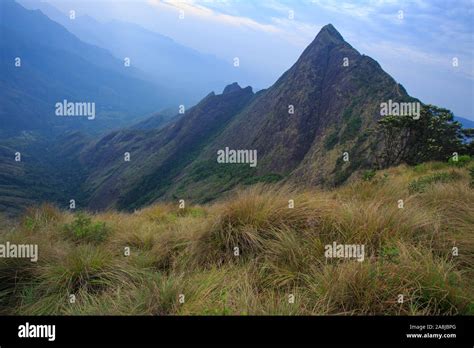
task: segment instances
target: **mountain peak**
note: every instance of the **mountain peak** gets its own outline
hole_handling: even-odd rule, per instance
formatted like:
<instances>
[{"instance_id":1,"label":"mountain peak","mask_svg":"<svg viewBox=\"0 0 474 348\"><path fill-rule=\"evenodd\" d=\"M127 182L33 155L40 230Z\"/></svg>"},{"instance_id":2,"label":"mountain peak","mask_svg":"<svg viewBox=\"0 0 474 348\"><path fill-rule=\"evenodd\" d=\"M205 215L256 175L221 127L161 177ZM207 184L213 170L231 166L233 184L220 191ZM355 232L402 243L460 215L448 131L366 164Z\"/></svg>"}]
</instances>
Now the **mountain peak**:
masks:
<instances>
[{"instance_id":1,"label":"mountain peak","mask_svg":"<svg viewBox=\"0 0 474 348\"><path fill-rule=\"evenodd\" d=\"M317 40L321 40L337 42L343 42L345 41L343 37L342 36L332 24L328 24L324 26L323 26L320 31L317 35L315 39L315 41Z\"/></svg>"},{"instance_id":2,"label":"mountain peak","mask_svg":"<svg viewBox=\"0 0 474 348\"><path fill-rule=\"evenodd\" d=\"M336 47L343 49L347 49L349 48L358 54L360 54L350 46L332 24L328 24L323 26L315 38L306 48L296 63L291 69L292 71L297 72L299 68L297 67L307 66L306 62L311 62L312 65L324 66L324 62L328 60L328 52Z\"/></svg>"},{"instance_id":3,"label":"mountain peak","mask_svg":"<svg viewBox=\"0 0 474 348\"><path fill-rule=\"evenodd\" d=\"M243 90L237 82L234 82L234 83L227 85L224 89L222 94L227 94L233 92Z\"/></svg>"}]
</instances>

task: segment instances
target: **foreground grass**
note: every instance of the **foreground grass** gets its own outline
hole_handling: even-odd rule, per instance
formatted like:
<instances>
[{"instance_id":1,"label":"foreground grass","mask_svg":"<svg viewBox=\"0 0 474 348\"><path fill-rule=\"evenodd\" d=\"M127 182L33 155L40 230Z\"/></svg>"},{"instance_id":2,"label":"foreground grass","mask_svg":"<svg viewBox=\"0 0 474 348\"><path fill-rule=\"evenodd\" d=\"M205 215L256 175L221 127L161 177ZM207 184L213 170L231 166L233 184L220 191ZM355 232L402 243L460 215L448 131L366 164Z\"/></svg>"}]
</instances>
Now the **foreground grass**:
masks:
<instances>
[{"instance_id":1,"label":"foreground grass","mask_svg":"<svg viewBox=\"0 0 474 348\"><path fill-rule=\"evenodd\" d=\"M240 192L224 201L208 206L193 206L179 209L177 204L158 204L131 214L112 212L97 214L71 214L47 205L29 210L20 222L2 222L1 243L39 244L39 259L36 263L23 259L0 259L0 313L5 314L50 314L245 315L258 314L309 315L342 314L346 315L383 314L393 315L474 314L474 193L468 168L456 168L440 163L429 163L410 168L403 166L380 172L331 191L299 191L286 187L255 186ZM352 259L327 259L323 247L334 242L344 244L365 244L365 257L363 263ZM294 208L289 208L289 200L294 200Z\"/></svg>"}]
</instances>

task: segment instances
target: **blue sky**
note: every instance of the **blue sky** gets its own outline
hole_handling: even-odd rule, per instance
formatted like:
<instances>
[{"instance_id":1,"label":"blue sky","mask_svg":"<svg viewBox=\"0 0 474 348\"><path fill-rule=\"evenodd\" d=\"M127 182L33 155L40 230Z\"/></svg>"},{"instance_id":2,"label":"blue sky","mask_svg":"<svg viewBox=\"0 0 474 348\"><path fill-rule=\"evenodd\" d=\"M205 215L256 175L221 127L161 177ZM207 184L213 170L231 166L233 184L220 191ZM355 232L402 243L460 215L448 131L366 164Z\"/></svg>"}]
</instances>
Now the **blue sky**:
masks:
<instances>
[{"instance_id":1,"label":"blue sky","mask_svg":"<svg viewBox=\"0 0 474 348\"><path fill-rule=\"evenodd\" d=\"M170 37L178 42L203 52L215 55L231 63L234 57L239 57L241 66L253 72L254 80L244 81L258 88L267 88L287 69L293 64L304 49L314 38L323 25L331 22L347 41L360 52L377 60L385 70L406 88L409 94L425 102L449 108L457 115L474 120L474 0L447 1L443 0L363 0L357 1L299 0L289 1L267 0L252 1L248 0L178 1L140 0L115 1L111 0L48 0L51 4L65 12L74 9L78 15L87 14L101 21L116 19L137 23L146 28ZM453 58L457 58L458 66L453 66Z\"/></svg>"}]
</instances>

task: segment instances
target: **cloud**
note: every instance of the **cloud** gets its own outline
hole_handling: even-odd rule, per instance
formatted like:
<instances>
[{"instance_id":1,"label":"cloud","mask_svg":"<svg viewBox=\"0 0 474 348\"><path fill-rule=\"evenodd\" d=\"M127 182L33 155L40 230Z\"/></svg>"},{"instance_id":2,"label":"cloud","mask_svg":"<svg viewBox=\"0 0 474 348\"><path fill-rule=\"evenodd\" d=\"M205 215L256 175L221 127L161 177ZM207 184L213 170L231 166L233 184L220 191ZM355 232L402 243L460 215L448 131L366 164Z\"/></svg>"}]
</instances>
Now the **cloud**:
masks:
<instances>
[{"instance_id":1,"label":"cloud","mask_svg":"<svg viewBox=\"0 0 474 348\"><path fill-rule=\"evenodd\" d=\"M148 3L153 6L160 9L169 10L183 11L184 16L190 16L231 26L269 33L279 33L281 30L273 25L261 23L248 17L239 16L222 13L205 6L199 4L194 1L169 1L149 0Z\"/></svg>"},{"instance_id":2,"label":"cloud","mask_svg":"<svg viewBox=\"0 0 474 348\"><path fill-rule=\"evenodd\" d=\"M389 5L394 5L400 2L396 0L374 0L355 2L340 1L328 0L312 0L311 2L326 10L335 12L340 13L361 19L367 19L371 16L377 13L380 8Z\"/></svg>"},{"instance_id":3,"label":"cloud","mask_svg":"<svg viewBox=\"0 0 474 348\"><path fill-rule=\"evenodd\" d=\"M281 29L280 37L295 46L303 48L307 46L319 31L325 24L314 24L287 18L277 17L272 17L271 20L273 24Z\"/></svg>"},{"instance_id":4,"label":"cloud","mask_svg":"<svg viewBox=\"0 0 474 348\"><path fill-rule=\"evenodd\" d=\"M378 53L377 56L384 56L388 54L393 57L398 57L398 61L408 61L416 65L421 65L425 66L429 65L434 68L445 71L445 72L458 73L469 79L474 80L474 73L471 68L471 64L463 64L466 62L464 58L458 57L459 61L459 67L453 67L452 62L455 57L441 54L436 54L423 51L418 48L403 45L397 45L392 42L382 41L375 43L362 43L358 46L364 50Z\"/></svg>"}]
</instances>

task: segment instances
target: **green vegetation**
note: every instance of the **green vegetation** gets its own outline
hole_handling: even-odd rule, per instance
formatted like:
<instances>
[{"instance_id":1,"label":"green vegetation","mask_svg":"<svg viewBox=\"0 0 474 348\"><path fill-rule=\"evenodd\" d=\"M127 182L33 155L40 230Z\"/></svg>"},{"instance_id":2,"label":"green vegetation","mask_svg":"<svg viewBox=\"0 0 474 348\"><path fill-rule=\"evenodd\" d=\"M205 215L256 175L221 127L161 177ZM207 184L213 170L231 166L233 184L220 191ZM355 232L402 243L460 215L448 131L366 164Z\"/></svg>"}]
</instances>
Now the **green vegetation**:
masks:
<instances>
[{"instance_id":1,"label":"green vegetation","mask_svg":"<svg viewBox=\"0 0 474 348\"><path fill-rule=\"evenodd\" d=\"M270 183L282 180L283 175L271 173L263 175L256 175L256 168L251 167L247 164L220 164L215 161L205 161L196 164L190 174L190 177L193 182L197 182L205 179L212 178L215 182L216 186L223 186L230 182L241 183L248 185L260 182Z\"/></svg>"},{"instance_id":2,"label":"green vegetation","mask_svg":"<svg viewBox=\"0 0 474 348\"><path fill-rule=\"evenodd\" d=\"M342 143L343 143L356 137L360 130L362 126L362 120L360 116L356 115L352 116L351 116L347 122L343 132L340 139Z\"/></svg>"},{"instance_id":3,"label":"green vegetation","mask_svg":"<svg viewBox=\"0 0 474 348\"><path fill-rule=\"evenodd\" d=\"M217 163L217 161L210 160L197 163L193 168L190 174L190 177L193 182L197 182L212 177L216 180L216 185L222 185L230 181L237 180L237 181L250 178L255 175L256 169L251 167L247 164L223 164Z\"/></svg>"},{"instance_id":4,"label":"green vegetation","mask_svg":"<svg viewBox=\"0 0 474 348\"><path fill-rule=\"evenodd\" d=\"M364 171L363 176L363 180L366 181L371 181L376 175L376 174L375 170L366 170L368 171Z\"/></svg>"},{"instance_id":5,"label":"green vegetation","mask_svg":"<svg viewBox=\"0 0 474 348\"><path fill-rule=\"evenodd\" d=\"M324 144L326 150L330 150L334 148L334 146L338 144L339 140L338 132L337 130L333 130L327 137Z\"/></svg>"},{"instance_id":6,"label":"green vegetation","mask_svg":"<svg viewBox=\"0 0 474 348\"><path fill-rule=\"evenodd\" d=\"M69 224L65 224L63 227L65 237L77 242L81 242L84 241L88 242L97 243L102 242L107 237L108 231L105 222L97 222L93 223L91 218L83 213L78 213L75 218L73 222Z\"/></svg>"},{"instance_id":7,"label":"green vegetation","mask_svg":"<svg viewBox=\"0 0 474 348\"><path fill-rule=\"evenodd\" d=\"M85 177L85 171L78 158L80 150L88 139L79 133L73 132L65 132L64 135L53 141L49 140L45 137L33 137L26 135L0 140L0 210L10 215L17 215L36 202L48 201L65 206L73 196L77 201L84 199L85 194L81 190ZM16 162L11 155L18 151L22 154L21 161Z\"/></svg>"},{"instance_id":8,"label":"green vegetation","mask_svg":"<svg viewBox=\"0 0 474 348\"><path fill-rule=\"evenodd\" d=\"M461 178L460 174L456 172L441 172L430 175L424 176L411 182L408 187L409 193L411 194L416 193L420 193L425 192L428 186L437 183L447 183Z\"/></svg>"},{"instance_id":9,"label":"green vegetation","mask_svg":"<svg viewBox=\"0 0 474 348\"><path fill-rule=\"evenodd\" d=\"M206 191L200 193L199 202L204 203L216 199L216 192L223 192L237 185L252 185L258 183L274 183L282 180L285 176L275 173L270 173L261 175L257 175L257 169L246 164L220 164L215 161L208 160L196 163L190 172L188 178L185 179L178 188L175 195L175 199L180 195L189 195L189 185L196 183L202 184L204 182L208 185Z\"/></svg>"},{"instance_id":10,"label":"green vegetation","mask_svg":"<svg viewBox=\"0 0 474 348\"><path fill-rule=\"evenodd\" d=\"M458 167L462 167L466 165L471 162L471 157L468 155L462 155L455 159L454 157L450 157L448 161L450 165L456 166Z\"/></svg>"},{"instance_id":11,"label":"green vegetation","mask_svg":"<svg viewBox=\"0 0 474 348\"><path fill-rule=\"evenodd\" d=\"M224 130L228 123L247 103L253 95L252 91L242 90L238 93L232 93L218 96L210 95L205 98L198 104L188 111L186 118L180 120L173 129L178 128L177 133L171 137L166 135L166 130L162 133L158 133L157 137L165 139L161 146L166 149L162 152L157 164L153 170L144 175L138 175L139 179L119 198L117 206L122 209L132 210L143 206L166 194L173 185L176 176L182 174L185 168L195 161L199 156L202 150Z\"/></svg>"},{"instance_id":12,"label":"green vegetation","mask_svg":"<svg viewBox=\"0 0 474 348\"><path fill-rule=\"evenodd\" d=\"M419 119L415 119L411 116L385 116L379 122L379 129L383 142L383 149L379 156L378 162L382 168L403 162L412 165L414 165L428 161L445 161L452 157L454 153L464 154L470 152L470 146L464 142L465 137L472 136L472 132L468 129L464 130L459 122L454 120L453 114L449 110L430 105L422 105ZM469 160L465 157L461 156L463 163Z\"/></svg>"},{"instance_id":13,"label":"green vegetation","mask_svg":"<svg viewBox=\"0 0 474 348\"><path fill-rule=\"evenodd\" d=\"M258 183L272 183L277 182L283 179L283 176L279 174L275 174L272 173L259 176L255 176L247 179L242 182L246 185L250 185Z\"/></svg>"},{"instance_id":14,"label":"green vegetation","mask_svg":"<svg viewBox=\"0 0 474 348\"><path fill-rule=\"evenodd\" d=\"M28 210L20 224L13 221L2 221L1 243L5 241L38 244L39 256L37 263L22 259L0 258L0 313L5 314L39 314L193 315L321 315L332 314L435 315L474 314L474 190L469 187L473 168L451 166L445 162L414 167L400 166L380 172L367 172L370 181L360 180L329 191L296 191L286 187L257 184L211 205L178 207L178 202L156 204L132 213L108 211L98 214L61 212L50 205ZM365 244L365 259L362 263L352 259L327 259L324 255L325 245L334 243ZM423 188L424 193L408 196L408 188L413 183ZM404 294L405 303L397 303L397 294ZM400 210L397 199L404 199L406 205ZM459 248L459 256L452 255L453 245ZM295 295L295 303L288 303L289 294ZM289 199L294 200L294 208L289 207ZM181 294L185 295L184 304L179 301ZM123 253L126 247L131 251L128 256ZM70 302L70 295L75 295L75 303Z\"/></svg>"}]
</instances>

